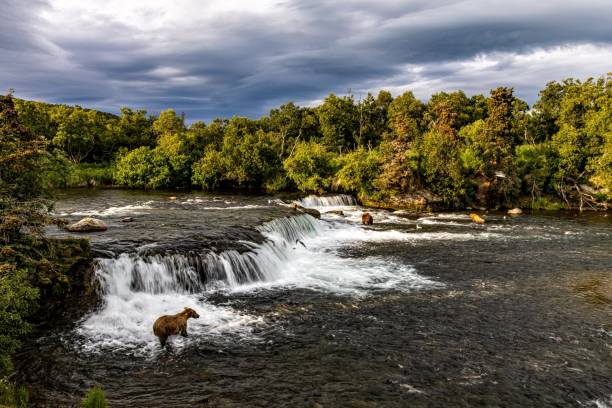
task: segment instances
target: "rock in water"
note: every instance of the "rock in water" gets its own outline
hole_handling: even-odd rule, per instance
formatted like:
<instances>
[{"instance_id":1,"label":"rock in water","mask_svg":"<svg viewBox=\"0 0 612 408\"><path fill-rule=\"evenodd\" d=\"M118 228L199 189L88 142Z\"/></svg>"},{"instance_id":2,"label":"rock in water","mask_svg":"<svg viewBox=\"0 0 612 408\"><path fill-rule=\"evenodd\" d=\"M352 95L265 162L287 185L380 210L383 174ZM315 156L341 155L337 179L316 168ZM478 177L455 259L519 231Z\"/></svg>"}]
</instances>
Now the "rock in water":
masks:
<instances>
[{"instance_id":1,"label":"rock in water","mask_svg":"<svg viewBox=\"0 0 612 408\"><path fill-rule=\"evenodd\" d=\"M321 215L319 211L315 209L307 208L306 208L295 202L293 202L289 207L297 211L308 214L318 219L320 219Z\"/></svg>"},{"instance_id":2,"label":"rock in water","mask_svg":"<svg viewBox=\"0 0 612 408\"><path fill-rule=\"evenodd\" d=\"M301 207L301 211L314 217L318 219L320 219L321 215L319 211L315 209Z\"/></svg>"},{"instance_id":3,"label":"rock in water","mask_svg":"<svg viewBox=\"0 0 612 408\"><path fill-rule=\"evenodd\" d=\"M485 222L485 220L477 214L475 213L470 213L470 217L474 223L479 224L484 224Z\"/></svg>"},{"instance_id":4,"label":"rock in water","mask_svg":"<svg viewBox=\"0 0 612 408\"><path fill-rule=\"evenodd\" d=\"M362 224L367 225L372 225L373 223L373 218L368 212L362 214Z\"/></svg>"},{"instance_id":5,"label":"rock in water","mask_svg":"<svg viewBox=\"0 0 612 408\"><path fill-rule=\"evenodd\" d=\"M120 220L120 222L125 223L133 222L134 221L133 217L125 217Z\"/></svg>"},{"instance_id":6,"label":"rock in water","mask_svg":"<svg viewBox=\"0 0 612 408\"><path fill-rule=\"evenodd\" d=\"M329 210L331 211L327 211L323 214L332 214L341 216L345 216L344 215L343 211L339 210Z\"/></svg>"},{"instance_id":7,"label":"rock in water","mask_svg":"<svg viewBox=\"0 0 612 408\"><path fill-rule=\"evenodd\" d=\"M507 211L508 215L520 215L522 214L522 210L519 208L514 208Z\"/></svg>"},{"instance_id":8,"label":"rock in water","mask_svg":"<svg viewBox=\"0 0 612 408\"><path fill-rule=\"evenodd\" d=\"M107 225L101 220L89 217L82 219L79 221L64 228L70 232L82 232L105 231L108 229Z\"/></svg>"}]
</instances>

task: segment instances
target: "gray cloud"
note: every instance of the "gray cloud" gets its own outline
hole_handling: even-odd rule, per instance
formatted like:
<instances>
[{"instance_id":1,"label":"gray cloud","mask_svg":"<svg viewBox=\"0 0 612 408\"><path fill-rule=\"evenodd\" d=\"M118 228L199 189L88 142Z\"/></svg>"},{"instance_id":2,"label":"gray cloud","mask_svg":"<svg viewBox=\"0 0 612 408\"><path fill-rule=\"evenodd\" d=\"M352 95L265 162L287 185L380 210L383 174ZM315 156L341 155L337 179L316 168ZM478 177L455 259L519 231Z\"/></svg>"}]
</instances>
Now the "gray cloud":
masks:
<instances>
[{"instance_id":1,"label":"gray cloud","mask_svg":"<svg viewBox=\"0 0 612 408\"><path fill-rule=\"evenodd\" d=\"M387 88L396 94L411 89L424 100L436 91L461 88L470 93L483 92L496 85L514 85L518 95L533 103L539 90L548 80L603 74L612 67L612 14L606 1L451 1L349 1L277 2L262 12L245 3L244 7L200 9L198 1L182 0L172 9L164 2L149 1L123 15L110 4L107 9L59 0L9 1L0 11L3 24L0 31L0 89L15 88L18 96L51 102L74 103L114 112L124 105L156 111L170 107L185 113L190 120L236 115L260 116L276 105L291 100L306 103L322 99L329 92L343 93L350 88L357 94Z\"/></svg>"}]
</instances>

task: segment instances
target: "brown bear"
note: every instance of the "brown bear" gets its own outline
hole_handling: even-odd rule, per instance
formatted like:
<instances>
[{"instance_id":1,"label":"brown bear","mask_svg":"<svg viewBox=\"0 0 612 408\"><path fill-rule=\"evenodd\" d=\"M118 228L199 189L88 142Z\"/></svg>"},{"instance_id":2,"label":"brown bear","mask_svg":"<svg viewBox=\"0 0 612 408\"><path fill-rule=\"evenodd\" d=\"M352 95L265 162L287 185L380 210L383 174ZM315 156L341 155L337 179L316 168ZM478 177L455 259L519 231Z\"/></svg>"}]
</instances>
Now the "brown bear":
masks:
<instances>
[{"instance_id":1,"label":"brown bear","mask_svg":"<svg viewBox=\"0 0 612 408\"><path fill-rule=\"evenodd\" d=\"M485 220L477 214L475 213L470 213L470 215L469 215L473 222L477 224L484 224L485 222Z\"/></svg>"},{"instance_id":2,"label":"brown bear","mask_svg":"<svg viewBox=\"0 0 612 408\"><path fill-rule=\"evenodd\" d=\"M187 320L190 318L199 318L199 316L195 310L186 307L182 312L174 315L165 315L158 318L153 325L153 332L160 340L163 349L169 336L181 334L184 338L188 336L187 331Z\"/></svg>"},{"instance_id":3,"label":"brown bear","mask_svg":"<svg viewBox=\"0 0 612 408\"><path fill-rule=\"evenodd\" d=\"M368 212L362 214L362 224L367 225L372 225L373 223L373 218Z\"/></svg>"}]
</instances>

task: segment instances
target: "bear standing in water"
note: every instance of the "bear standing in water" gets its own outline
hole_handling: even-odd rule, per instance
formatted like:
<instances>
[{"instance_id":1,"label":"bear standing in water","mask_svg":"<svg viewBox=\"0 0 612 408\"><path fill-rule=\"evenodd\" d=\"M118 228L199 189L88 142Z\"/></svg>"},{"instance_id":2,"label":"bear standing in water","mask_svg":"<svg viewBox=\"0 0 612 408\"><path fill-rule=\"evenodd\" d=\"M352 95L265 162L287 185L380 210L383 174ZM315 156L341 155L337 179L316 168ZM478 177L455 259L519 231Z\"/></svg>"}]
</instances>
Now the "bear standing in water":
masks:
<instances>
[{"instance_id":1,"label":"bear standing in water","mask_svg":"<svg viewBox=\"0 0 612 408\"><path fill-rule=\"evenodd\" d=\"M187 331L187 320L190 318L199 318L199 315L192 309L186 307L183 312L173 315L165 315L158 318L153 325L153 332L160 340L163 349L169 336L181 334L184 338L188 336Z\"/></svg>"}]
</instances>

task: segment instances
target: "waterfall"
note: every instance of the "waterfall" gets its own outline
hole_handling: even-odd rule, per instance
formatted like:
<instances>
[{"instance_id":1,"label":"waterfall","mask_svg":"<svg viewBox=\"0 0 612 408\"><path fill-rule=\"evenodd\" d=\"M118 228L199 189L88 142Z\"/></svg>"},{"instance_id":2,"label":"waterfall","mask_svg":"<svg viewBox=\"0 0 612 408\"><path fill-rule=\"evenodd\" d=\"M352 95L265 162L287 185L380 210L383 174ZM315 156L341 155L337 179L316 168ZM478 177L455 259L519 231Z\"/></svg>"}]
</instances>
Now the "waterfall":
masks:
<instances>
[{"instance_id":1,"label":"waterfall","mask_svg":"<svg viewBox=\"0 0 612 408\"><path fill-rule=\"evenodd\" d=\"M300 205L307 207L319 207L342 206L354 206L358 205L356 199L352 195L340 194L342 195L326 196L321 196L321 197L313 195L308 196L299 200Z\"/></svg>"},{"instance_id":2,"label":"waterfall","mask_svg":"<svg viewBox=\"0 0 612 408\"><path fill-rule=\"evenodd\" d=\"M151 255L147 256L124 253L116 258L97 260L96 275L100 282L103 294L126 295L131 292L143 292L152 294L173 293L199 293L219 286L233 288L253 282L274 280L280 277L282 265L288 260L288 251L304 238L318 234L321 228L320 222L309 215L281 218L263 224L258 229L267 240L260 244L242 242L252 249L243 253L233 250L225 251L220 253L208 252L203 253L193 252L177 254Z\"/></svg>"},{"instance_id":3,"label":"waterfall","mask_svg":"<svg viewBox=\"0 0 612 408\"><path fill-rule=\"evenodd\" d=\"M114 349L129 349L137 353L150 354L160 350L151 329L154 321L161 315L178 313L186 306L198 311L201 317L189 322L189 330L198 336L231 334L251 336L253 327L261 323L262 318L244 314L236 310L230 305L214 305L206 300L211 293L249 291L275 287L292 288L298 287L332 292L352 296L364 295L373 290L411 290L436 286L437 283L417 274L413 267L390 258L372 257L343 257L339 252L349 243L390 241L410 239L411 235L399 231L363 229L358 223L316 219L306 214L296 216L278 218L256 227L265 239L260 243L240 241L248 250L243 252L228 250L217 253L210 251L195 251L149 255L134 253L124 253L116 257L96 260L96 276L100 283L102 302L101 307L82 321L77 330L84 340L81 348L95 350L107 347ZM189 343L191 338L172 340L180 346ZM349 203L350 196L334 199Z\"/></svg>"}]
</instances>

